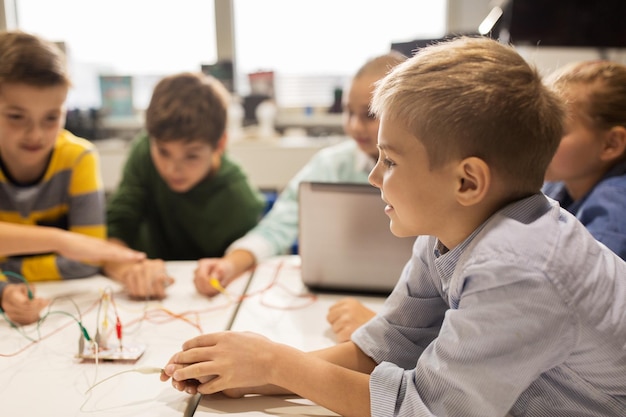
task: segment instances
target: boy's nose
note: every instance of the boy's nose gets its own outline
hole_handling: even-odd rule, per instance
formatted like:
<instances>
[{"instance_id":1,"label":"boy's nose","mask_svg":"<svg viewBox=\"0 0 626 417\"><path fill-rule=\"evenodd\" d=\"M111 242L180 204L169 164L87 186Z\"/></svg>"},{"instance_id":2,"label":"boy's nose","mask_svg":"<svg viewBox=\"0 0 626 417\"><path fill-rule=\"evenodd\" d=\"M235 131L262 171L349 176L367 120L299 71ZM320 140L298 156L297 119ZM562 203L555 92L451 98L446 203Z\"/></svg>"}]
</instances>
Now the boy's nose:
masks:
<instances>
[{"instance_id":1,"label":"boy's nose","mask_svg":"<svg viewBox=\"0 0 626 417\"><path fill-rule=\"evenodd\" d=\"M29 144L35 144L39 142L43 136L44 129L40 127L37 123L30 123L26 129L26 133L27 139Z\"/></svg>"},{"instance_id":2,"label":"boy's nose","mask_svg":"<svg viewBox=\"0 0 626 417\"><path fill-rule=\"evenodd\" d=\"M377 188L380 188L379 182L378 171L379 164L378 162L370 172L368 176L368 180L370 184Z\"/></svg>"},{"instance_id":3,"label":"boy's nose","mask_svg":"<svg viewBox=\"0 0 626 417\"><path fill-rule=\"evenodd\" d=\"M174 161L168 161L166 164L166 170L171 173L175 173L180 171L183 165L183 163L182 162Z\"/></svg>"}]
</instances>

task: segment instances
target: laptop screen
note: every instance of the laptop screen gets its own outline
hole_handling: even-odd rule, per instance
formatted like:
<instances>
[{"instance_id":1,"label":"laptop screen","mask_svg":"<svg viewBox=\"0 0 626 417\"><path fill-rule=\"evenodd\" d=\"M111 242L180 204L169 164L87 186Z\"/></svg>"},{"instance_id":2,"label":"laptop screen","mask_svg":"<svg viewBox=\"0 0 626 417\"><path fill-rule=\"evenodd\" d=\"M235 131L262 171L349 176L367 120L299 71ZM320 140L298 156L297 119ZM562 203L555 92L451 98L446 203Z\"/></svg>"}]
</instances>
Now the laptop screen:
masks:
<instances>
[{"instance_id":1,"label":"laptop screen","mask_svg":"<svg viewBox=\"0 0 626 417\"><path fill-rule=\"evenodd\" d=\"M299 252L301 259L301 268L303 283L312 289L372 293L389 293L396 284L404 266L409 261L415 237L399 238L393 235L389 228L389 219L384 212L384 203L381 199L379 190L368 184L341 183L301 182L299 190Z\"/></svg>"}]
</instances>

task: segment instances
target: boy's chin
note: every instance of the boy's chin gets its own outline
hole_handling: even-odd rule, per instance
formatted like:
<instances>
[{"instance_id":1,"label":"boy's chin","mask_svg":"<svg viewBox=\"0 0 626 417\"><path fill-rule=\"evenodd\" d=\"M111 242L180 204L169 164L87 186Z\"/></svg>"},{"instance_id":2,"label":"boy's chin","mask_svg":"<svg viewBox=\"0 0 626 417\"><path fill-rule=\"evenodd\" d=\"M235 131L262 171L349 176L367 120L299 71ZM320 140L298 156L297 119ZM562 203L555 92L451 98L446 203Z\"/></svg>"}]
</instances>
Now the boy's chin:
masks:
<instances>
[{"instance_id":1,"label":"boy's chin","mask_svg":"<svg viewBox=\"0 0 626 417\"><path fill-rule=\"evenodd\" d=\"M410 231L398 226L393 224L393 221L390 226L390 230L393 235L399 238L404 238L417 236L418 234Z\"/></svg>"},{"instance_id":2,"label":"boy's chin","mask_svg":"<svg viewBox=\"0 0 626 417\"><path fill-rule=\"evenodd\" d=\"M169 187L171 191L178 193L185 193L192 189L195 184L188 183L182 184L176 184L168 183L168 187Z\"/></svg>"}]
</instances>

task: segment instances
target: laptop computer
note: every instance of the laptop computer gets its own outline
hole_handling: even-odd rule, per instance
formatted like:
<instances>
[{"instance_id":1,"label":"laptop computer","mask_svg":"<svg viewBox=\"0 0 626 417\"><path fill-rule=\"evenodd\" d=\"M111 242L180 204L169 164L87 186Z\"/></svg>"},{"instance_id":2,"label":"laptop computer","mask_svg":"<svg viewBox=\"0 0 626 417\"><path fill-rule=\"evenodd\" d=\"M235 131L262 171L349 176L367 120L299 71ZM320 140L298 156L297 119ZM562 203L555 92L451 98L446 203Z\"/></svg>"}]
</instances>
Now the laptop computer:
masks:
<instances>
[{"instance_id":1,"label":"laptop computer","mask_svg":"<svg viewBox=\"0 0 626 417\"><path fill-rule=\"evenodd\" d=\"M389 294L396 284L404 266L410 258L415 237L399 238L393 235L389 228L389 219L384 212L384 203L381 199L379 190L369 184L302 182L299 187L299 252L301 260L301 271L303 283L312 290Z\"/></svg>"}]
</instances>

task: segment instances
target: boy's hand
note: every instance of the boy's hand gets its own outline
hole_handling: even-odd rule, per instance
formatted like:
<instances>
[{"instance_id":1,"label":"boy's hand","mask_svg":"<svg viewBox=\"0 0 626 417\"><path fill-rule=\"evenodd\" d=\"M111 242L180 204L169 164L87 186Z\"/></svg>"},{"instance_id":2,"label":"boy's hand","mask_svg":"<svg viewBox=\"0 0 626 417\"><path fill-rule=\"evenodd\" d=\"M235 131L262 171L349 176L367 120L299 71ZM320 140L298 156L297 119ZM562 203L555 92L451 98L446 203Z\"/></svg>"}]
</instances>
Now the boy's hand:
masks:
<instances>
[{"instance_id":1,"label":"boy's hand","mask_svg":"<svg viewBox=\"0 0 626 417\"><path fill-rule=\"evenodd\" d=\"M374 317L376 313L365 306L354 298L348 297L339 301L329 308L327 316L327 321L331 324L333 332L335 333L338 342L344 342L350 340L351 334L359 327Z\"/></svg>"},{"instance_id":2,"label":"boy's hand","mask_svg":"<svg viewBox=\"0 0 626 417\"><path fill-rule=\"evenodd\" d=\"M174 283L174 279L167 275L167 273L164 260L158 259L147 259L140 262L129 264L125 264L122 272L118 271L120 278L131 298L142 299L150 298L151 299L162 299L166 297L165 288Z\"/></svg>"},{"instance_id":3,"label":"boy's hand","mask_svg":"<svg viewBox=\"0 0 626 417\"><path fill-rule=\"evenodd\" d=\"M225 258L203 258L198 261L198 265L194 274L194 284L198 292L204 295L211 297L219 293L219 289L211 284L211 279L217 279L222 287L226 287L233 279L235 275L235 265L229 260Z\"/></svg>"},{"instance_id":4,"label":"boy's hand","mask_svg":"<svg viewBox=\"0 0 626 417\"><path fill-rule=\"evenodd\" d=\"M3 291L2 296L1 306L8 318L13 322L17 324L24 325L33 323L39 320L41 310L47 306L49 302L44 299L35 297L31 300L28 296L28 291L26 285L22 284L7 284ZM30 290L34 291L33 286Z\"/></svg>"},{"instance_id":5,"label":"boy's hand","mask_svg":"<svg viewBox=\"0 0 626 417\"><path fill-rule=\"evenodd\" d=\"M202 383L207 382L214 378L208 376L206 377L200 377L197 379L191 379L179 381L172 379L172 386L176 389L180 391L184 391L189 394L194 395L198 393L197 387ZM160 376L161 381L165 381L169 380L171 376L167 372L169 369L170 373L172 373L179 369L182 369L185 365L176 364L172 362L173 359L176 355L170 359L167 366L169 366L168 370L165 369L164 368Z\"/></svg>"},{"instance_id":6,"label":"boy's hand","mask_svg":"<svg viewBox=\"0 0 626 417\"><path fill-rule=\"evenodd\" d=\"M221 287L226 287L237 277L254 266L256 262L254 255L246 249L237 249L220 258L206 258L198 260L198 266L195 272L194 283L198 292L211 297L217 294L221 289L220 287L216 288L216 285L212 285L211 280L217 280Z\"/></svg>"},{"instance_id":7,"label":"boy's hand","mask_svg":"<svg viewBox=\"0 0 626 417\"><path fill-rule=\"evenodd\" d=\"M281 346L260 335L249 332L222 332L198 336L185 342L182 351L175 354L164 368L164 372L161 376L161 380L165 381L171 377L174 388L193 394L197 392L208 394L224 391L228 396L238 396L251 391L247 387L259 387L258 391L271 392L266 389L278 390L277 387L268 387L268 377L271 373L272 364L277 360L273 352Z\"/></svg>"}]
</instances>

